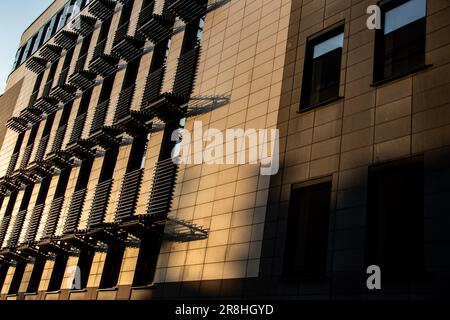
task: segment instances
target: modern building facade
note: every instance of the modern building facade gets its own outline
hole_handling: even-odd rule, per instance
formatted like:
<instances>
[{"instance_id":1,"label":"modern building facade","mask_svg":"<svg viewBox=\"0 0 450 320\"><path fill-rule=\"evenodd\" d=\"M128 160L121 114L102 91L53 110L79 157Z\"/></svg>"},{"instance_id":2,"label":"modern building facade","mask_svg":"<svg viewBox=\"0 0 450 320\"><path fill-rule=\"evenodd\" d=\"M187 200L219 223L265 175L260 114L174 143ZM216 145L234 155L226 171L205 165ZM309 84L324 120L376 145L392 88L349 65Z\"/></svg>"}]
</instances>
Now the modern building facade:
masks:
<instances>
[{"instance_id":1,"label":"modern building facade","mask_svg":"<svg viewBox=\"0 0 450 320\"><path fill-rule=\"evenodd\" d=\"M449 296L450 272L450 1L444 0L252 0L57 0L24 32L7 89L18 93L4 105L13 109L0 153L0 287L2 300L70 300L248 298L323 299L433 298ZM171 138L176 129L194 130L200 124L202 129L279 130L280 171L272 176L260 175L261 164L173 163L171 154L179 142ZM367 268L374 265L381 267L382 290L369 290ZM380 28L371 30L367 8L376 4L381 12L373 11ZM244 145L250 155L252 145Z\"/></svg>"}]
</instances>

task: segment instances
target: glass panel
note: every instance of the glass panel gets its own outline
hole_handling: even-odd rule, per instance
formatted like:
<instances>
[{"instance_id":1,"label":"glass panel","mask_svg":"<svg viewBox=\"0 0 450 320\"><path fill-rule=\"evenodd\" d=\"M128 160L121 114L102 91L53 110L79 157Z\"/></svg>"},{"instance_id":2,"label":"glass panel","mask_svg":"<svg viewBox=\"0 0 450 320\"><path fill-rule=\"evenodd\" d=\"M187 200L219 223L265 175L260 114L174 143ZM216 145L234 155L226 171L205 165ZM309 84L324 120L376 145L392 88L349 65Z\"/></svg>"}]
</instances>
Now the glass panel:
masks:
<instances>
[{"instance_id":1,"label":"glass panel","mask_svg":"<svg viewBox=\"0 0 450 320\"><path fill-rule=\"evenodd\" d=\"M55 28L55 27L57 16L55 15L50 22L50 24L47 30L47 32L44 39L44 42L47 42L49 40L53 33L53 31Z\"/></svg>"},{"instance_id":2,"label":"glass panel","mask_svg":"<svg viewBox=\"0 0 450 320\"><path fill-rule=\"evenodd\" d=\"M342 33L338 35L324 41L314 46L313 60L325 54L343 46L344 33Z\"/></svg>"},{"instance_id":3,"label":"glass panel","mask_svg":"<svg viewBox=\"0 0 450 320\"><path fill-rule=\"evenodd\" d=\"M20 48L17 52L13 67L13 69L16 69L19 64L19 60L21 59L21 56L23 52L24 48L22 48L24 47Z\"/></svg>"},{"instance_id":4,"label":"glass panel","mask_svg":"<svg viewBox=\"0 0 450 320\"><path fill-rule=\"evenodd\" d=\"M30 39L27 44L25 48L25 50L20 63L21 64L28 58L30 51L30 50L32 39Z\"/></svg>"},{"instance_id":5,"label":"glass panel","mask_svg":"<svg viewBox=\"0 0 450 320\"><path fill-rule=\"evenodd\" d=\"M396 30L404 26L420 19L426 16L426 0L411 0L407 2L386 12L385 17L384 34L387 34Z\"/></svg>"},{"instance_id":6,"label":"glass panel","mask_svg":"<svg viewBox=\"0 0 450 320\"><path fill-rule=\"evenodd\" d=\"M37 51L36 50L40 47L41 41L42 36L44 31L44 28L41 28L39 31L39 32L36 37L32 51L33 53Z\"/></svg>"}]
</instances>

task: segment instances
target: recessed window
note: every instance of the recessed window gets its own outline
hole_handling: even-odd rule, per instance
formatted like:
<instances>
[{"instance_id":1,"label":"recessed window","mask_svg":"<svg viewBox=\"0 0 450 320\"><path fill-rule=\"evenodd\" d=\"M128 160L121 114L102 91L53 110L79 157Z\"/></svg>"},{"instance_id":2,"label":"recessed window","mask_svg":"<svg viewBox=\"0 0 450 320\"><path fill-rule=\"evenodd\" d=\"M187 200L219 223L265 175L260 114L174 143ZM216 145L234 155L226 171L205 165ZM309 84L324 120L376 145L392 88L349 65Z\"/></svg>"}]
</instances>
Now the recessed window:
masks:
<instances>
[{"instance_id":1,"label":"recessed window","mask_svg":"<svg viewBox=\"0 0 450 320\"><path fill-rule=\"evenodd\" d=\"M290 205L286 243L284 265L284 277L289 278L319 277L324 275L326 271L328 244L329 223L331 196L331 181L330 181L309 186L296 188L294 187L291 192Z\"/></svg>"},{"instance_id":2,"label":"recessed window","mask_svg":"<svg viewBox=\"0 0 450 320\"><path fill-rule=\"evenodd\" d=\"M426 0L402 0L400 1L391 1L382 7L382 29L377 31L376 40L376 48L374 74L374 81L377 82L407 74L424 66L425 62L426 15Z\"/></svg>"},{"instance_id":3,"label":"recessed window","mask_svg":"<svg viewBox=\"0 0 450 320\"><path fill-rule=\"evenodd\" d=\"M423 245L424 223L424 168L421 159L392 163L371 168L369 178L368 215L367 220L366 265L377 265L381 268L384 278L388 280L398 281L420 275L424 269L424 250Z\"/></svg>"},{"instance_id":4,"label":"recessed window","mask_svg":"<svg viewBox=\"0 0 450 320\"><path fill-rule=\"evenodd\" d=\"M300 109L303 110L311 108L335 99L339 97L341 65L344 39L344 26L340 26L325 34L314 38L308 41L306 51L302 90L301 105Z\"/></svg>"}]
</instances>

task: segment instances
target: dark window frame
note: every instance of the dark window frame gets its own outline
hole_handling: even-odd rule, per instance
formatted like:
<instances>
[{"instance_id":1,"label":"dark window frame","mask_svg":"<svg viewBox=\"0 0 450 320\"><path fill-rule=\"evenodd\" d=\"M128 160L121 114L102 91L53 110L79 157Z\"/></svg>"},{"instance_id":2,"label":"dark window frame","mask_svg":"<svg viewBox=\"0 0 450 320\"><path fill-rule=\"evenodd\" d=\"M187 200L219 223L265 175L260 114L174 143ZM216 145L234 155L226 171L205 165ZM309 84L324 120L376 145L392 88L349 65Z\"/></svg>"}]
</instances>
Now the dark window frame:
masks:
<instances>
[{"instance_id":1,"label":"dark window frame","mask_svg":"<svg viewBox=\"0 0 450 320\"><path fill-rule=\"evenodd\" d=\"M424 204L425 198L424 181L425 177L424 158L422 154L404 159L395 160L370 166L368 171L367 206L367 225L365 252L365 262L366 266L373 265L380 265L383 276L386 281L391 283L409 281L419 279L425 276L424 234L425 223L425 213ZM374 202L380 198L385 200L385 196L378 194L376 187L377 179L382 179L383 175L391 177L395 174L399 174L409 168L414 174L421 173L422 198L417 195L412 195L408 196L408 204L413 199L422 204L422 212L417 214L416 218L419 225L412 225L412 228L423 229L409 234L402 231L406 224L393 219L391 214L381 214L376 210L385 203ZM394 250L401 242L397 240L409 236L413 238L412 234L416 237L420 237L415 245L419 247L409 251L410 256L405 256L406 250ZM416 259L420 265L414 265L407 263L398 269L391 266L398 264L388 259L401 259L402 265L406 259ZM402 225L399 231L395 232L397 238L393 241L389 228L396 225ZM417 182L417 178L411 181L407 185L412 187L413 182ZM414 244L414 239L408 242L408 247ZM420 205L416 204L412 206L416 210ZM409 210L408 218L414 217ZM396 200L395 204L399 203L401 198ZM384 244L389 241L391 241L389 246ZM401 258L399 258L399 252L402 252ZM419 167L421 172L416 172ZM402 189L397 186L396 190ZM392 255L392 251L397 252ZM385 223L382 228L380 226ZM387 261L387 265L383 264Z\"/></svg>"},{"instance_id":2,"label":"dark window frame","mask_svg":"<svg viewBox=\"0 0 450 320\"><path fill-rule=\"evenodd\" d=\"M428 6L426 5L425 12L425 16L422 18L405 25L390 33L398 33L414 26L421 23L423 24L423 61L420 65L412 66L396 73L394 72L390 75L384 75L385 59L384 55L386 35L384 34L385 30L385 17L387 12L400 6L410 1L411 0L382 0L377 3L381 10L381 29L375 30L375 43L373 65L373 81L372 86L378 86L410 75L433 66L426 63L427 33L427 23ZM412 34L416 32L406 32ZM429 3L425 0L426 4Z\"/></svg>"},{"instance_id":3,"label":"dark window frame","mask_svg":"<svg viewBox=\"0 0 450 320\"><path fill-rule=\"evenodd\" d=\"M290 203L288 216L286 221L287 225L282 274L282 280L291 281L301 281L325 279L327 275L329 263L329 259L328 255L329 251L330 226L332 219L332 177L325 177L323 178L314 180L303 183L292 185ZM328 208L322 217L323 221L316 220L311 222L316 224L311 227L310 214L314 207L306 208L302 208L306 211L301 211L301 206L302 192L306 196L316 191L323 192L327 192L329 196L328 203L319 202ZM308 224L302 225L298 224L299 220L303 220ZM298 247L299 241L304 244L303 249ZM321 227L322 234L317 232L316 227ZM307 245L313 243L313 246ZM300 262L294 259L300 259ZM298 266L299 263L304 266ZM319 248L316 247L318 242ZM303 228L304 233L301 232Z\"/></svg>"},{"instance_id":4,"label":"dark window frame","mask_svg":"<svg viewBox=\"0 0 450 320\"><path fill-rule=\"evenodd\" d=\"M340 90L342 79L341 75L342 73L343 53L345 44L345 21L341 21L307 38L304 63L303 68L302 88L301 92L299 112L305 112L333 102L343 98L340 94ZM338 76L338 81L336 93L329 97L320 99L314 102L311 102L313 77L314 50L315 46L320 44L341 34L343 34L344 39L341 48L335 49L326 53L328 54L336 51L336 56L339 56L339 63L336 64Z\"/></svg>"}]
</instances>

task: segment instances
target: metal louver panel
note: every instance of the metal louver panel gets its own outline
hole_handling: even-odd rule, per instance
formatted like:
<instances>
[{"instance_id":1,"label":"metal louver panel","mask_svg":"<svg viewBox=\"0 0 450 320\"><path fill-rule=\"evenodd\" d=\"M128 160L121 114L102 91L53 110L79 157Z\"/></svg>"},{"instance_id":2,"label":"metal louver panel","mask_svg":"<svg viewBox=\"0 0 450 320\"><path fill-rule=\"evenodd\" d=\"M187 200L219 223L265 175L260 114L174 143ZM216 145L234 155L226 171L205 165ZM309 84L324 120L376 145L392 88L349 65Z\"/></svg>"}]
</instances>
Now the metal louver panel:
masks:
<instances>
[{"instance_id":1,"label":"metal louver panel","mask_svg":"<svg viewBox=\"0 0 450 320\"><path fill-rule=\"evenodd\" d=\"M31 144L26 147L24 152L20 166L20 169L23 170L27 168L31 155L32 151L34 147L34 144Z\"/></svg>"},{"instance_id":2,"label":"metal louver panel","mask_svg":"<svg viewBox=\"0 0 450 320\"><path fill-rule=\"evenodd\" d=\"M180 57L177 71L174 82L173 92L178 95L189 97L192 91L196 76L197 72L198 64L198 60L200 53L200 45L190 51L184 54Z\"/></svg>"},{"instance_id":3,"label":"metal louver panel","mask_svg":"<svg viewBox=\"0 0 450 320\"><path fill-rule=\"evenodd\" d=\"M206 14L208 0L171 0L169 5L168 10L172 12L178 16L186 23L187 23L197 18Z\"/></svg>"},{"instance_id":4,"label":"metal louver panel","mask_svg":"<svg viewBox=\"0 0 450 320\"><path fill-rule=\"evenodd\" d=\"M69 50L76 45L76 44L78 40L78 34L74 32L66 30L63 30L55 36L54 40L55 44L63 48L64 49Z\"/></svg>"},{"instance_id":5,"label":"metal louver panel","mask_svg":"<svg viewBox=\"0 0 450 320\"><path fill-rule=\"evenodd\" d=\"M116 55L128 62L132 60L142 54L145 42L146 41L129 35L128 36L129 22L127 22L119 27L116 32L113 44L112 52Z\"/></svg>"},{"instance_id":6,"label":"metal louver panel","mask_svg":"<svg viewBox=\"0 0 450 320\"><path fill-rule=\"evenodd\" d=\"M44 113L49 114L53 113L53 112L57 111L59 102L58 99L47 97L49 96L44 96L39 99L36 102L34 107Z\"/></svg>"},{"instance_id":7,"label":"metal louver panel","mask_svg":"<svg viewBox=\"0 0 450 320\"><path fill-rule=\"evenodd\" d=\"M51 44L46 44L40 51L39 53L41 57L52 63L56 61L60 58L62 52L62 48L58 46Z\"/></svg>"},{"instance_id":8,"label":"metal louver panel","mask_svg":"<svg viewBox=\"0 0 450 320\"><path fill-rule=\"evenodd\" d=\"M95 48L92 60L89 65L89 69L90 71L100 75L104 78L111 74L117 69L117 65L120 60L115 56L105 53L106 44L108 39L105 39L98 44Z\"/></svg>"},{"instance_id":9,"label":"metal louver panel","mask_svg":"<svg viewBox=\"0 0 450 320\"><path fill-rule=\"evenodd\" d=\"M63 234L70 234L75 232L78 226L79 220L83 207L86 195L86 189L82 189L74 193L70 203L66 222L64 226Z\"/></svg>"},{"instance_id":10,"label":"metal louver panel","mask_svg":"<svg viewBox=\"0 0 450 320\"><path fill-rule=\"evenodd\" d=\"M155 216L167 216L172 204L174 189L176 178L178 171L178 166L173 163L172 159L168 159L158 162L155 174L152 188L150 198L148 211L150 215Z\"/></svg>"},{"instance_id":11,"label":"metal louver panel","mask_svg":"<svg viewBox=\"0 0 450 320\"><path fill-rule=\"evenodd\" d=\"M102 129L103 126L105 121L108 110L109 104L109 99L97 105L96 109L95 110L90 130L91 135Z\"/></svg>"},{"instance_id":12,"label":"metal louver panel","mask_svg":"<svg viewBox=\"0 0 450 320\"><path fill-rule=\"evenodd\" d=\"M88 222L88 228L92 228L102 224L104 219L105 214L108 204L110 198L110 194L113 180L111 179L101 183L97 185L94 196L90 211L90 214Z\"/></svg>"},{"instance_id":13,"label":"metal louver panel","mask_svg":"<svg viewBox=\"0 0 450 320\"><path fill-rule=\"evenodd\" d=\"M28 107L24 109L23 109L20 114L20 117L29 123L35 123L39 122L42 118L42 111L32 107Z\"/></svg>"},{"instance_id":14,"label":"metal louver panel","mask_svg":"<svg viewBox=\"0 0 450 320\"><path fill-rule=\"evenodd\" d=\"M64 201L64 197L60 197L58 198L53 200L50 207L47 221L44 230L43 234L43 238L49 238L53 236L56 230L58 222Z\"/></svg>"},{"instance_id":15,"label":"metal louver panel","mask_svg":"<svg viewBox=\"0 0 450 320\"><path fill-rule=\"evenodd\" d=\"M93 72L88 70L84 70L87 58L87 54L85 54L78 59L76 64L74 73L69 77L68 82L71 85L77 88L82 91L85 91L90 88L95 84L95 80L97 75Z\"/></svg>"},{"instance_id":16,"label":"metal louver panel","mask_svg":"<svg viewBox=\"0 0 450 320\"><path fill-rule=\"evenodd\" d=\"M11 117L7 122L5 126L10 129L18 133L21 133L27 130L28 128L28 121L25 120L25 119L18 117Z\"/></svg>"},{"instance_id":17,"label":"metal louver panel","mask_svg":"<svg viewBox=\"0 0 450 320\"><path fill-rule=\"evenodd\" d=\"M69 71L69 67L66 67L65 69L61 71L59 78L58 77L57 85L51 90L50 97L60 101L64 103L67 103L73 100L77 91L76 87L71 85L67 85L66 83L68 76Z\"/></svg>"},{"instance_id":18,"label":"metal louver panel","mask_svg":"<svg viewBox=\"0 0 450 320\"><path fill-rule=\"evenodd\" d=\"M25 238L27 242L33 242L35 239L39 226L41 218L44 208L44 204L40 204L40 205L35 206L33 210L31 220Z\"/></svg>"},{"instance_id":19,"label":"metal louver panel","mask_svg":"<svg viewBox=\"0 0 450 320\"><path fill-rule=\"evenodd\" d=\"M34 91L30 97L30 98L29 102L28 107L33 107L36 101L39 94L39 89L35 91Z\"/></svg>"},{"instance_id":20,"label":"metal louver panel","mask_svg":"<svg viewBox=\"0 0 450 320\"><path fill-rule=\"evenodd\" d=\"M104 21L110 17L114 12L116 4L116 2L111 0L93 0L89 6L88 11L89 13L101 21Z\"/></svg>"},{"instance_id":21,"label":"metal louver panel","mask_svg":"<svg viewBox=\"0 0 450 320\"><path fill-rule=\"evenodd\" d=\"M154 101L160 97L160 95L162 84L164 79L164 75L165 67L163 67L159 69L149 74L149 75L146 82L142 103L142 108L144 108L150 103Z\"/></svg>"},{"instance_id":22,"label":"metal louver panel","mask_svg":"<svg viewBox=\"0 0 450 320\"><path fill-rule=\"evenodd\" d=\"M80 115L75 119L71 135L69 140L69 144L71 144L77 142L81 137L84 127L86 120L87 115L88 114L84 113Z\"/></svg>"},{"instance_id":23,"label":"metal louver panel","mask_svg":"<svg viewBox=\"0 0 450 320\"><path fill-rule=\"evenodd\" d=\"M12 175L16 166L18 160L19 154L19 152L16 152L11 156L9 164L6 172L6 176L8 176Z\"/></svg>"},{"instance_id":24,"label":"metal louver panel","mask_svg":"<svg viewBox=\"0 0 450 320\"><path fill-rule=\"evenodd\" d=\"M32 57L27 61L26 66L26 68L37 74L39 74L45 71L46 70L48 61L42 58L36 57Z\"/></svg>"},{"instance_id":25,"label":"metal louver panel","mask_svg":"<svg viewBox=\"0 0 450 320\"><path fill-rule=\"evenodd\" d=\"M137 29L137 33L142 37L147 39L151 41L155 44L171 36L174 23L173 17L166 15L159 15L153 13L154 6L151 4L144 8L139 15L139 17Z\"/></svg>"},{"instance_id":26,"label":"metal louver panel","mask_svg":"<svg viewBox=\"0 0 450 320\"><path fill-rule=\"evenodd\" d=\"M125 218L133 216L135 212L137 199L140 191L143 174L143 169L140 169L127 174L124 179L120 194L118 206L115 219L117 223Z\"/></svg>"},{"instance_id":27,"label":"metal louver panel","mask_svg":"<svg viewBox=\"0 0 450 320\"><path fill-rule=\"evenodd\" d=\"M73 30L80 35L84 37L85 37L92 33L95 29L96 22L97 20L96 18L85 15L80 15L74 19L71 24Z\"/></svg>"},{"instance_id":28,"label":"metal louver panel","mask_svg":"<svg viewBox=\"0 0 450 320\"><path fill-rule=\"evenodd\" d=\"M116 123L120 120L128 115L129 115L135 91L135 85L133 85L123 90L119 95L118 101L114 117L114 123Z\"/></svg>"},{"instance_id":29,"label":"metal louver panel","mask_svg":"<svg viewBox=\"0 0 450 320\"><path fill-rule=\"evenodd\" d=\"M39 143L34 162L37 162L42 161L45 155L45 151L46 151L50 135L47 135L43 137L42 137Z\"/></svg>"},{"instance_id":30,"label":"metal louver panel","mask_svg":"<svg viewBox=\"0 0 450 320\"><path fill-rule=\"evenodd\" d=\"M19 212L16 218L14 226L10 237L8 241L7 246L8 248L12 248L16 246L19 239L20 233L27 213L27 209Z\"/></svg>"},{"instance_id":31,"label":"metal louver panel","mask_svg":"<svg viewBox=\"0 0 450 320\"><path fill-rule=\"evenodd\" d=\"M1 247L5 238L9 224L11 220L11 215L7 215L9 216L4 216L0 227L0 247Z\"/></svg>"},{"instance_id":32,"label":"metal louver panel","mask_svg":"<svg viewBox=\"0 0 450 320\"><path fill-rule=\"evenodd\" d=\"M64 125L58 128L55 136L53 145L52 146L51 153L54 153L60 151L62 147L63 142L67 127L68 126Z\"/></svg>"}]
</instances>

